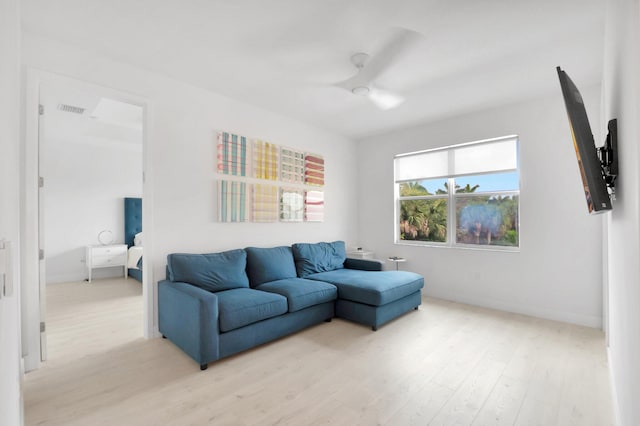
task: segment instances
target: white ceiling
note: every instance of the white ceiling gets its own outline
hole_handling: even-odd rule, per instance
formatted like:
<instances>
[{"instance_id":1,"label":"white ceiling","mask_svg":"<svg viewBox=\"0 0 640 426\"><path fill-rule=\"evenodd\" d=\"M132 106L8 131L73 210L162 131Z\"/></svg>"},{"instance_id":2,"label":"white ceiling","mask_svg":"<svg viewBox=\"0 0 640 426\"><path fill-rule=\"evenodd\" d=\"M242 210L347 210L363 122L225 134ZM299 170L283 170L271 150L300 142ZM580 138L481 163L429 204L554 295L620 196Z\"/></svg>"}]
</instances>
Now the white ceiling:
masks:
<instances>
[{"instance_id":1,"label":"white ceiling","mask_svg":"<svg viewBox=\"0 0 640 426\"><path fill-rule=\"evenodd\" d=\"M359 138L420 122L430 121L516 101L560 92L554 66L561 65L579 87L600 82L603 62L604 6L601 0L237 0L58 0L22 0L23 30L86 48L125 62L156 72L355 138ZM394 62L376 82L380 87L400 92L407 101L394 110L380 111L368 101L333 85L352 76L356 72L348 57L360 51L375 55L395 27L409 28L423 35L422 40Z\"/></svg>"},{"instance_id":2,"label":"white ceiling","mask_svg":"<svg viewBox=\"0 0 640 426\"><path fill-rule=\"evenodd\" d=\"M86 91L73 90L67 87L42 83L40 90L40 103L45 109L44 119L40 130L44 135L47 144L64 144L97 145L140 152L142 151L142 107L129 104L103 97L97 94ZM66 105L85 109L81 114L60 110L59 105Z\"/></svg>"}]
</instances>

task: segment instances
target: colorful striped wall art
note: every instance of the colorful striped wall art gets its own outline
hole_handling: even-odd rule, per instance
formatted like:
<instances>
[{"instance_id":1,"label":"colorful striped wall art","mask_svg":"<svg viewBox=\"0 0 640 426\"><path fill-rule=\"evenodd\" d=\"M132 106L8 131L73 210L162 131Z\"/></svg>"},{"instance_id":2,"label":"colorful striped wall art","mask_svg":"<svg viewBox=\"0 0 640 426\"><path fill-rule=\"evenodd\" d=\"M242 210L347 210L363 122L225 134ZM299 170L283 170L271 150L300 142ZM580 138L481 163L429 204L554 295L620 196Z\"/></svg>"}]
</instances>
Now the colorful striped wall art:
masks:
<instances>
[{"instance_id":1,"label":"colorful striped wall art","mask_svg":"<svg viewBox=\"0 0 640 426\"><path fill-rule=\"evenodd\" d=\"M253 144L254 177L261 179L272 180L278 180L278 158L279 150L278 146L270 143L259 140L254 140Z\"/></svg>"},{"instance_id":2,"label":"colorful striped wall art","mask_svg":"<svg viewBox=\"0 0 640 426\"><path fill-rule=\"evenodd\" d=\"M305 195L304 190L292 188L280 188L280 220L283 222L302 222L304 218L304 197Z\"/></svg>"},{"instance_id":3,"label":"colorful striped wall art","mask_svg":"<svg viewBox=\"0 0 640 426\"><path fill-rule=\"evenodd\" d=\"M219 213L218 220L221 222L244 222L248 221L249 204L250 196L250 185L244 182L240 182L227 180L220 180L218 183L218 199Z\"/></svg>"},{"instance_id":4,"label":"colorful striped wall art","mask_svg":"<svg viewBox=\"0 0 640 426\"><path fill-rule=\"evenodd\" d=\"M246 178L250 177L292 185L292 187L254 183L249 180L218 180L218 218L220 222L244 222L251 221L259 223L280 221L285 222L324 222L324 191L309 188L310 186L321 187L325 185L325 162L323 156L281 146L257 139L251 139L228 132L221 131L217 135L217 170L219 174Z\"/></svg>"},{"instance_id":5,"label":"colorful striped wall art","mask_svg":"<svg viewBox=\"0 0 640 426\"><path fill-rule=\"evenodd\" d=\"M305 220L308 222L324 222L324 191L308 190L305 193Z\"/></svg>"},{"instance_id":6,"label":"colorful striped wall art","mask_svg":"<svg viewBox=\"0 0 640 426\"><path fill-rule=\"evenodd\" d=\"M270 222L277 222L279 213L279 188L273 185L255 184L253 186L252 220L259 223Z\"/></svg>"},{"instance_id":7,"label":"colorful striped wall art","mask_svg":"<svg viewBox=\"0 0 640 426\"><path fill-rule=\"evenodd\" d=\"M305 175L305 166L304 153L290 148L282 147L280 151L280 181L296 184L303 184Z\"/></svg>"},{"instance_id":8,"label":"colorful striped wall art","mask_svg":"<svg viewBox=\"0 0 640 426\"><path fill-rule=\"evenodd\" d=\"M219 132L217 136L217 165L218 173L240 176L247 176L248 168L248 141L246 137L226 132Z\"/></svg>"},{"instance_id":9,"label":"colorful striped wall art","mask_svg":"<svg viewBox=\"0 0 640 426\"><path fill-rule=\"evenodd\" d=\"M309 185L322 186L324 185L324 161L323 157L313 154L305 154L305 184Z\"/></svg>"}]
</instances>

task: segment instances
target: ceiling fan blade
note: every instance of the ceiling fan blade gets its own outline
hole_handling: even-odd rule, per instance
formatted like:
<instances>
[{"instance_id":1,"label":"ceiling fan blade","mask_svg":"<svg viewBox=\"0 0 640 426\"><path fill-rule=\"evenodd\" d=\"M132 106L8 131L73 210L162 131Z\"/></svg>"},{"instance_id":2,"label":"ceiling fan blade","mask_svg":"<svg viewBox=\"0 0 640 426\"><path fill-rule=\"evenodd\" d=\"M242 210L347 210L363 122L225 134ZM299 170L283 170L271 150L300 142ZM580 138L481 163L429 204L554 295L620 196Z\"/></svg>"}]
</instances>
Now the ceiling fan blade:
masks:
<instances>
[{"instance_id":1,"label":"ceiling fan blade","mask_svg":"<svg viewBox=\"0 0 640 426\"><path fill-rule=\"evenodd\" d=\"M375 88L372 88L368 95L369 99L380 109L385 110L389 110L397 107L404 102L405 98L402 96L396 93Z\"/></svg>"},{"instance_id":2,"label":"ceiling fan blade","mask_svg":"<svg viewBox=\"0 0 640 426\"><path fill-rule=\"evenodd\" d=\"M398 27L394 29L393 35L378 53L371 57L356 77L359 77L359 80L365 83L373 81L391 65L394 63L395 59L417 42L422 38L421 34L412 30Z\"/></svg>"},{"instance_id":3,"label":"ceiling fan blade","mask_svg":"<svg viewBox=\"0 0 640 426\"><path fill-rule=\"evenodd\" d=\"M351 92L354 87L363 86L361 85L366 85L366 82L363 83L363 81L360 76L360 73L358 73L352 77L348 79L334 84L334 86L344 89L350 92Z\"/></svg>"}]
</instances>

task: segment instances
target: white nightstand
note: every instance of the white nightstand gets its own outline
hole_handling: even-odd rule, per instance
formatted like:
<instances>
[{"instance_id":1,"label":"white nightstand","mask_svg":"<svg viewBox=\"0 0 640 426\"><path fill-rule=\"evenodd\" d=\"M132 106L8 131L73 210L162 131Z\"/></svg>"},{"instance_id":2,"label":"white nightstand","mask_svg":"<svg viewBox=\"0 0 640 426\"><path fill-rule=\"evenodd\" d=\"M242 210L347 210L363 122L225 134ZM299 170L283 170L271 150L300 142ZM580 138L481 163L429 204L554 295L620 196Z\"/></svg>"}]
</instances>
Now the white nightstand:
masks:
<instances>
[{"instance_id":1,"label":"white nightstand","mask_svg":"<svg viewBox=\"0 0 640 426\"><path fill-rule=\"evenodd\" d=\"M88 281L91 282L92 278L92 270L98 268L104 268L109 267L122 266L124 270L124 277L126 278L128 274L127 265L127 245L123 244L118 244L114 245L91 245L86 247L86 265L88 272Z\"/></svg>"}]
</instances>

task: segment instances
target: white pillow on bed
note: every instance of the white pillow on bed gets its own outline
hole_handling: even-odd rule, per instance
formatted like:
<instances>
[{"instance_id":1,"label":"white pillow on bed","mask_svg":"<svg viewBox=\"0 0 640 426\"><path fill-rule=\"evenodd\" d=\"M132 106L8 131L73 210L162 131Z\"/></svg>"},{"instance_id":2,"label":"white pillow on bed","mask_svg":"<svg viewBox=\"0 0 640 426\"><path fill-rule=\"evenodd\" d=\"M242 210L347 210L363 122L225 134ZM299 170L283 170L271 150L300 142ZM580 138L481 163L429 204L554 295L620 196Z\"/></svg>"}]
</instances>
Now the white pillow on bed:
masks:
<instances>
[{"instance_id":1,"label":"white pillow on bed","mask_svg":"<svg viewBox=\"0 0 640 426\"><path fill-rule=\"evenodd\" d=\"M131 269L139 269L137 265L143 254L143 247L141 246L133 246L129 248L128 253L128 268Z\"/></svg>"},{"instance_id":2,"label":"white pillow on bed","mask_svg":"<svg viewBox=\"0 0 640 426\"><path fill-rule=\"evenodd\" d=\"M135 234L134 239L134 246L141 246L143 245L142 238L142 232Z\"/></svg>"}]
</instances>

